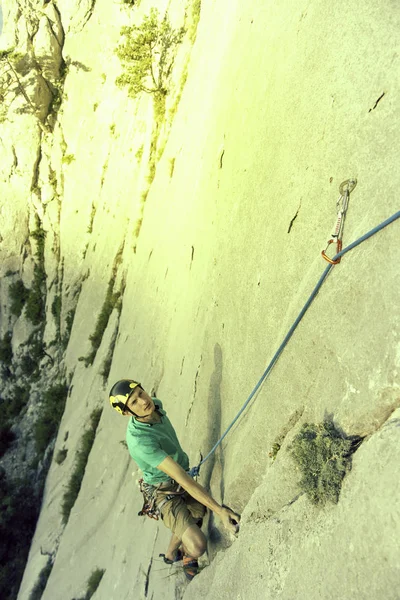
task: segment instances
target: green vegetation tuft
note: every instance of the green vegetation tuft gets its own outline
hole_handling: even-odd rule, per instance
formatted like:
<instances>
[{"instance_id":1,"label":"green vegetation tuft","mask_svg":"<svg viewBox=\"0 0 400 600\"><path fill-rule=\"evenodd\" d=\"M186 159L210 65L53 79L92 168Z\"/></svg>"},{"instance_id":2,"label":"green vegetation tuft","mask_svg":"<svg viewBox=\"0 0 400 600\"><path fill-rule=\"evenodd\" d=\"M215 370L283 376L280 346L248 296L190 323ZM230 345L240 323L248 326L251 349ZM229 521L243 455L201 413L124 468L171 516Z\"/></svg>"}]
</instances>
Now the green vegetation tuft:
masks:
<instances>
[{"instance_id":1,"label":"green vegetation tuft","mask_svg":"<svg viewBox=\"0 0 400 600\"><path fill-rule=\"evenodd\" d=\"M72 163L75 159L75 155L73 154L67 154L63 156L62 161L63 164L68 164L68 165Z\"/></svg>"},{"instance_id":2,"label":"green vegetation tuft","mask_svg":"<svg viewBox=\"0 0 400 600\"><path fill-rule=\"evenodd\" d=\"M55 462L59 465L61 465L65 460L68 453L68 449L64 448L58 451L56 456L55 458Z\"/></svg>"},{"instance_id":3,"label":"green vegetation tuft","mask_svg":"<svg viewBox=\"0 0 400 600\"><path fill-rule=\"evenodd\" d=\"M54 298L51 308L51 311L53 315L57 322L58 323L59 323L61 315L62 301L61 296L57 294Z\"/></svg>"},{"instance_id":4,"label":"green vegetation tuft","mask_svg":"<svg viewBox=\"0 0 400 600\"><path fill-rule=\"evenodd\" d=\"M89 336L92 348L88 356L83 359L86 367L90 366L94 361L97 351L100 346L104 332L108 324L109 319L120 298L120 292L113 293L114 282L111 280L108 287L106 298L97 320L94 333Z\"/></svg>"},{"instance_id":5,"label":"green vegetation tuft","mask_svg":"<svg viewBox=\"0 0 400 600\"><path fill-rule=\"evenodd\" d=\"M335 427L332 422L326 421L320 424L311 424L305 423L291 444L290 451L302 474L299 484L301 489L305 492L313 504L322 505L329 501L334 503L338 502L342 481L350 465L350 457L354 443L354 439L345 438Z\"/></svg>"},{"instance_id":6,"label":"green vegetation tuft","mask_svg":"<svg viewBox=\"0 0 400 600\"><path fill-rule=\"evenodd\" d=\"M24 306L29 296L29 291L23 284L22 280L18 280L10 285L9 290L9 294L11 301L10 309L11 313L17 317L21 315Z\"/></svg>"},{"instance_id":7,"label":"green vegetation tuft","mask_svg":"<svg viewBox=\"0 0 400 600\"><path fill-rule=\"evenodd\" d=\"M174 172L175 164L175 157L169 159L169 177L172 178Z\"/></svg>"},{"instance_id":8,"label":"green vegetation tuft","mask_svg":"<svg viewBox=\"0 0 400 600\"><path fill-rule=\"evenodd\" d=\"M26 317L35 325L43 324L45 315L46 281L46 274L44 264L44 258L45 238L46 234L42 227L39 217L37 215L36 220L36 229L31 233L31 237L36 241L37 247L35 254L36 262L34 266L34 274L33 283L26 302Z\"/></svg>"},{"instance_id":9,"label":"green vegetation tuft","mask_svg":"<svg viewBox=\"0 0 400 600\"><path fill-rule=\"evenodd\" d=\"M55 170L50 166L49 167L49 182L50 184L56 192L57 184L57 175Z\"/></svg>"},{"instance_id":10,"label":"green vegetation tuft","mask_svg":"<svg viewBox=\"0 0 400 600\"><path fill-rule=\"evenodd\" d=\"M12 340L12 333L7 331L0 342L0 361L9 366L11 365L13 356L11 340Z\"/></svg>"},{"instance_id":11,"label":"green vegetation tuft","mask_svg":"<svg viewBox=\"0 0 400 600\"><path fill-rule=\"evenodd\" d=\"M53 563L50 557L48 557L47 563L40 572L38 579L29 597L29 600L41 600L43 594L48 580L50 576L53 567Z\"/></svg>"},{"instance_id":12,"label":"green vegetation tuft","mask_svg":"<svg viewBox=\"0 0 400 600\"><path fill-rule=\"evenodd\" d=\"M191 21L188 32L190 41L193 45L197 35L197 29L200 18L201 6L201 0L193 0L191 7Z\"/></svg>"},{"instance_id":13,"label":"green vegetation tuft","mask_svg":"<svg viewBox=\"0 0 400 600\"><path fill-rule=\"evenodd\" d=\"M97 570L93 571L88 581L86 594L85 596L85 600L90 600L91 598L94 594L99 586L105 572L105 569L95 569Z\"/></svg>"},{"instance_id":14,"label":"green vegetation tuft","mask_svg":"<svg viewBox=\"0 0 400 600\"><path fill-rule=\"evenodd\" d=\"M111 368L113 356L113 352L109 350L109 352L105 360L104 360L102 368L100 373L103 379L103 381L104 385L107 381Z\"/></svg>"},{"instance_id":15,"label":"green vegetation tuft","mask_svg":"<svg viewBox=\"0 0 400 600\"><path fill-rule=\"evenodd\" d=\"M272 460L273 463L276 459L277 455L280 450L281 446L279 443L274 443L269 453L269 456Z\"/></svg>"},{"instance_id":16,"label":"green vegetation tuft","mask_svg":"<svg viewBox=\"0 0 400 600\"><path fill-rule=\"evenodd\" d=\"M15 434L11 429L11 424L8 423L0 426L0 458L4 455L11 445L16 438Z\"/></svg>"},{"instance_id":17,"label":"green vegetation tuft","mask_svg":"<svg viewBox=\"0 0 400 600\"><path fill-rule=\"evenodd\" d=\"M157 124L161 125L165 119L166 105L166 101L165 94L155 93L153 97L154 117Z\"/></svg>"},{"instance_id":18,"label":"green vegetation tuft","mask_svg":"<svg viewBox=\"0 0 400 600\"><path fill-rule=\"evenodd\" d=\"M45 305L43 297L43 290L46 280L46 275L43 269L39 265L35 264L34 269L34 277L33 286L30 291L26 305L26 316L34 325L38 325L42 323L44 319Z\"/></svg>"},{"instance_id":19,"label":"green vegetation tuft","mask_svg":"<svg viewBox=\"0 0 400 600\"><path fill-rule=\"evenodd\" d=\"M87 583L87 589L84 597L77 599L72 600L90 600L98 588L105 572L105 569L95 569L92 573Z\"/></svg>"},{"instance_id":20,"label":"green vegetation tuft","mask_svg":"<svg viewBox=\"0 0 400 600\"><path fill-rule=\"evenodd\" d=\"M97 351L101 344L102 338L108 324L110 317L115 307L120 313L122 305L121 292L123 285L121 286L121 290L114 292L114 284L120 262L121 262L123 250L123 245L115 257L111 278L108 286L105 300L99 315L97 319L94 333L89 336L92 348L88 355L85 357L81 357L77 360L83 361L86 367L92 365L96 355Z\"/></svg>"},{"instance_id":21,"label":"green vegetation tuft","mask_svg":"<svg viewBox=\"0 0 400 600\"><path fill-rule=\"evenodd\" d=\"M102 170L101 183L101 187L103 187L106 175L108 168L108 158L107 158L103 166Z\"/></svg>"},{"instance_id":22,"label":"green vegetation tuft","mask_svg":"<svg viewBox=\"0 0 400 600\"><path fill-rule=\"evenodd\" d=\"M26 406L29 400L30 396L30 387L25 387L15 386L12 391L10 398L4 401L2 405L1 415L0 420L12 420L19 415Z\"/></svg>"},{"instance_id":23,"label":"green vegetation tuft","mask_svg":"<svg viewBox=\"0 0 400 600\"><path fill-rule=\"evenodd\" d=\"M40 505L30 481L13 481L8 479L4 470L0 468L0 599L5 600L14 600L17 596L29 551L31 541L35 528Z\"/></svg>"},{"instance_id":24,"label":"green vegetation tuft","mask_svg":"<svg viewBox=\"0 0 400 600\"><path fill-rule=\"evenodd\" d=\"M68 311L65 321L65 330L61 340L61 343L64 350L65 350L68 344L72 328L76 310L76 305L75 308Z\"/></svg>"},{"instance_id":25,"label":"green vegetation tuft","mask_svg":"<svg viewBox=\"0 0 400 600\"><path fill-rule=\"evenodd\" d=\"M76 310L71 309L71 310L68 311L66 318L66 328L70 334L72 327Z\"/></svg>"},{"instance_id":26,"label":"green vegetation tuft","mask_svg":"<svg viewBox=\"0 0 400 600\"><path fill-rule=\"evenodd\" d=\"M64 494L61 508L63 524L67 524L68 518L78 496L81 486L87 463L95 438L98 425L102 412L102 408L94 410L91 414L89 427L82 436L75 460L74 469Z\"/></svg>"},{"instance_id":27,"label":"green vegetation tuft","mask_svg":"<svg viewBox=\"0 0 400 600\"><path fill-rule=\"evenodd\" d=\"M95 203L96 202L92 201L91 211L89 225L87 229L87 233L90 234L91 234L93 230L93 225L94 219L96 212L96 208Z\"/></svg>"},{"instance_id":28,"label":"green vegetation tuft","mask_svg":"<svg viewBox=\"0 0 400 600\"><path fill-rule=\"evenodd\" d=\"M37 379L40 375L39 366L40 361L45 355L45 348L43 344L43 326L30 334L25 347L25 354L22 356L20 365L23 372L26 376Z\"/></svg>"},{"instance_id":29,"label":"green vegetation tuft","mask_svg":"<svg viewBox=\"0 0 400 600\"><path fill-rule=\"evenodd\" d=\"M172 107L170 108L168 118L171 123L174 118L176 113L179 105L188 76L189 68L189 61L187 61L183 69L179 85L178 92L174 100Z\"/></svg>"},{"instance_id":30,"label":"green vegetation tuft","mask_svg":"<svg viewBox=\"0 0 400 600\"><path fill-rule=\"evenodd\" d=\"M133 231L133 236L137 238L139 235L141 228L143 220L142 218L138 218L136 222Z\"/></svg>"},{"instance_id":31,"label":"green vegetation tuft","mask_svg":"<svg viewBox=\"0 0 400 600\"><path fill-rule=\"evenodd\" d=\"M27 378L32 377L33 379L37 379L38 371L38 365L36 361L32 359L32 358L28 353L22 356L20 362L20 366L23 373Z\"/></svg>"},{"instance_id":32,"label":"green vegetation tuft","mask_svg":"<svg viewBox=\"0 0 400 600\"><path fill-rule=\"evenodd\" d=\"M144 149L144 145L142 144L138 149L135 155L136 158L139 163L140 163L143 155Z\"/></svg>"},{"instance_id":33,"label":"green vegetation tuft","mask_svg":"<svg viewBox=\"0 0 400 600\"><path fill-rule=\"evenodd\" d=\"M68 393L68 388L63 382L48 389L43 396L43 403L38 421L34 424L34 436L36 451L39 458L44 455L46 449L50 442L57 434L60 422L63 414Z\"/></svg>"}]
</instances>

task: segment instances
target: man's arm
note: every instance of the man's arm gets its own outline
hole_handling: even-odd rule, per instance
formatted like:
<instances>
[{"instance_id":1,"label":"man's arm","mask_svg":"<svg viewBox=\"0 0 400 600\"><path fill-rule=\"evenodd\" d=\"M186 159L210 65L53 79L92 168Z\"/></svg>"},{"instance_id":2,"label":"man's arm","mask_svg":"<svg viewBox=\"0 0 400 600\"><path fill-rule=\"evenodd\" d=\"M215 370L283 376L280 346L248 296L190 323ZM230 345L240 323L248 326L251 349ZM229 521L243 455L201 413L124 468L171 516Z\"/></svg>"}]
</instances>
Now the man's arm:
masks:
<instances>
[{"instance_id":1,"label":"man's arm","mask_svg":"<svg viewBox=\"0 0 400 600\"><path fill-rule=\"evenodd\" d=\"M240 518L241 517L229 509L218 504L205 489L187 474L186 472L178 463L168 456L159 464L157 468L165 473L179 484L194 498L199 502L210 509L220 517L225 527L235 534L238 531Z\"/></svg>"}]
</instances>

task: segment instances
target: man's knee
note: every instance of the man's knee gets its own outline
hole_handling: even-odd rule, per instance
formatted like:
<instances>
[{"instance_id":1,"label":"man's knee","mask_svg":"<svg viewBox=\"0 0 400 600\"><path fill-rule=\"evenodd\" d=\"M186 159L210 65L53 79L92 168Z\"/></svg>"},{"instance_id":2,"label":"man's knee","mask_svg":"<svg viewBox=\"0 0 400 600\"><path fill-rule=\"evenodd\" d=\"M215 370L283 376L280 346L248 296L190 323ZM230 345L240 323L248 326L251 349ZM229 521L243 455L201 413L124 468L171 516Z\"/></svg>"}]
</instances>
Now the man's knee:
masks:
<instances>
[{"instance_id":1,"label":"man's knee","mask_svg":"<svg viewBox=\"0 0 400 600\"><path fill-rule=\"evenodd\" d=\"M185 532L182 537L182 541L186 551L190 556L194 558L198 558L203 555L206 550L207 546L206 538L200 529L195 525L191 525Z\"/></svg>"},{"instance_id":2,"label":"man's knee","mask_svg":"<svg viewBox=\"0 0 400 600\"><path fill-rule=\"evenodd\" d=\"M184 545L184 549L185 548L188 555L194 558L198 558L200 557L205 553L206 549L206 543L205 541L200 543L197 541L193 542L192 542L185 544Z\"/></svg>"}]
</instances>

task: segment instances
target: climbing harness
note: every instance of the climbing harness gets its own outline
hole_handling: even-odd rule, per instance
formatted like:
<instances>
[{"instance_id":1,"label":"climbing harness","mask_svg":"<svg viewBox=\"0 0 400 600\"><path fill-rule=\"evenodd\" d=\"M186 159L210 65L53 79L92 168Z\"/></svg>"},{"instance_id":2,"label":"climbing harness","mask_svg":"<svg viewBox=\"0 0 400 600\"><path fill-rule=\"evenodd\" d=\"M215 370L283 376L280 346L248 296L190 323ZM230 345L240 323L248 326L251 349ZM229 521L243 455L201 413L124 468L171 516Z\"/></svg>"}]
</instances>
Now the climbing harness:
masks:
<instances>
[{"instance_id":1,"label":"climbing harness","mask_svg":"<svg viewBox=\"0 0 400 600\"><path fill-rule=\"evenodd\" d=\"M159 514L155 506L155 490L158 488L145 483L142 478L139 481L139 489L143 496L144 502L142 508L138 513L138 516L143 516L145 515L154 520L159 520Z\"/></svg>"},{"instance_id":2,"label":"climbing harness","mask_svg":"<svg viewBox=\"0 0 400 600\"><path fill-rule=\"evenodd\" d=\"M148 484L142 479L139 479L139 485L140 491L143 495L144 503L142 509L138 512L138 516L146 516L157 521L161 515L161 510L166 503L179 495L183 495L186 491L178 484L176 490L170 490L172 489L164 490L160 488L166 483L164 482L156 486ZM156 504L157 496L160 494L165 494L165 498L158 504ZM170 485L176 485L175 480L170 480Z\"/></svg>"},{"instance_id":3,"label":"climbing harness","mask_svg":"<svg viewBox=\"0 0 400 600\"><path fill-rule=\"evenodd\" d=\"M328 275L330 271L340 260L345 254L353 249L396 220L400 218L400 211L398 211L390 217L344 248L339 250L336 255L329 259L325 257L329 264L328 264L305 304L264 372L242 407L226 430L207 455L196 465L188 473L193 477L198 476L200 472L200 468L215 451L238 420L273 368L297 327L315 298ZM341 234L343 231L343 217L347 209L349 194L356 184L356 179L345 180L340 187L340 196L339 201L338 216L334 231L336 234L336 229L339 218L339 212L341 212L338 233L338 237L341 241ZM344 198L344 203L339 202L342 195Z\"/></svg>"},{"instance_id":4,"label":"climbing harness","mask_svg":"<svg viewBox=\"0 0 400 600\"><path fill-rule=\"evenodd\" d=\"M329 258L326 253L330 244L337 242L336 243L336 255L342 250L342 240L345 216L347 211L350 193L352 192L357 184L357 179L350 179L343 182L342 183L339 188L340 195L336 203L337 213L337 217L331 237L328 241L325 249L321 253L324 259L331 264L336 264L340 263L341 258L335 259Z\"/></svg>"}]
</instances>

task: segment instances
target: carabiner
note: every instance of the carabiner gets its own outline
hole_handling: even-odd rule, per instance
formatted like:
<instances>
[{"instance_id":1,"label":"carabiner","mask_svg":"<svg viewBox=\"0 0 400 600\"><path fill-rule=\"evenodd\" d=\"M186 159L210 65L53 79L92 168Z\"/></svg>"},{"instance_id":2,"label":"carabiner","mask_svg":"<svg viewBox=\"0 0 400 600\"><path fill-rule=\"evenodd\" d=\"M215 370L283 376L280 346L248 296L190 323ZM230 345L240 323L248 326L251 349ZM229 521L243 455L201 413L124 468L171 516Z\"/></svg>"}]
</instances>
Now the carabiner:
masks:
<instances>
[{"instance_id":1,"label":"carabiner","mask_svg":"<svg viewBox=\"0 0 400 600\"><path fill-rule=\"evenodd\" d=\"M336 255L342 250L342 240L341 240L343 232L344 222L345 215L348 207L349 195L353 191L357 184L357 179L349 179L342 182L339 187L340 195L336 203L337 213L337 217L335 223L333 232L331 235L331 239L327 242L327 246L321 253L324 259L328 261L331 264L336 264L340 263L340 258L334 260L327 256L326 252L327 252L329 245L336 242Z\"/></svg>"},{"instance_id":2,"label":"carabiner","mask_svg":"<svg viewBox=\"0 0 400 600\"><path fill-rule=\"evenodd\" d=\"M348 207L349 195L353 191L357 184L357 179L350 179L346 180L340 184L339 189L340 195L336 203L337 213L343 216L346 212Z\"/></svg>"},{"instance_id":3,"label":"carabiner","mask_svg":"<svg viewBox=\"0 0 400 600\"><path fill-rule=\"evenodd\" d=\"M351 193L353 191L357 184L357 179L348 179L341 183L339 187L339 191L341 196L345 195L347 192L347 195ZM346 185L346 190L345 188Z\"/></svg>"},{"instance_id":4,"label":"carabiner","mask_svg":"<svg viewBox=\"0 0 400 600\"><path fill-rule=\"evenodd\" d=\"M321 251L321 254L324 259L331 264L336 264L340 263L341 259L341 257L337 258L339 259L334 260L329 257L328 257L326 253L328 249L330 244L334 243L336 240L336 253L334 254L338 254L341 251L342 247L342 242L340 239L334 240L335 239L330 239L327 244L326 249Z\"/></svg>"}]
</instances>

